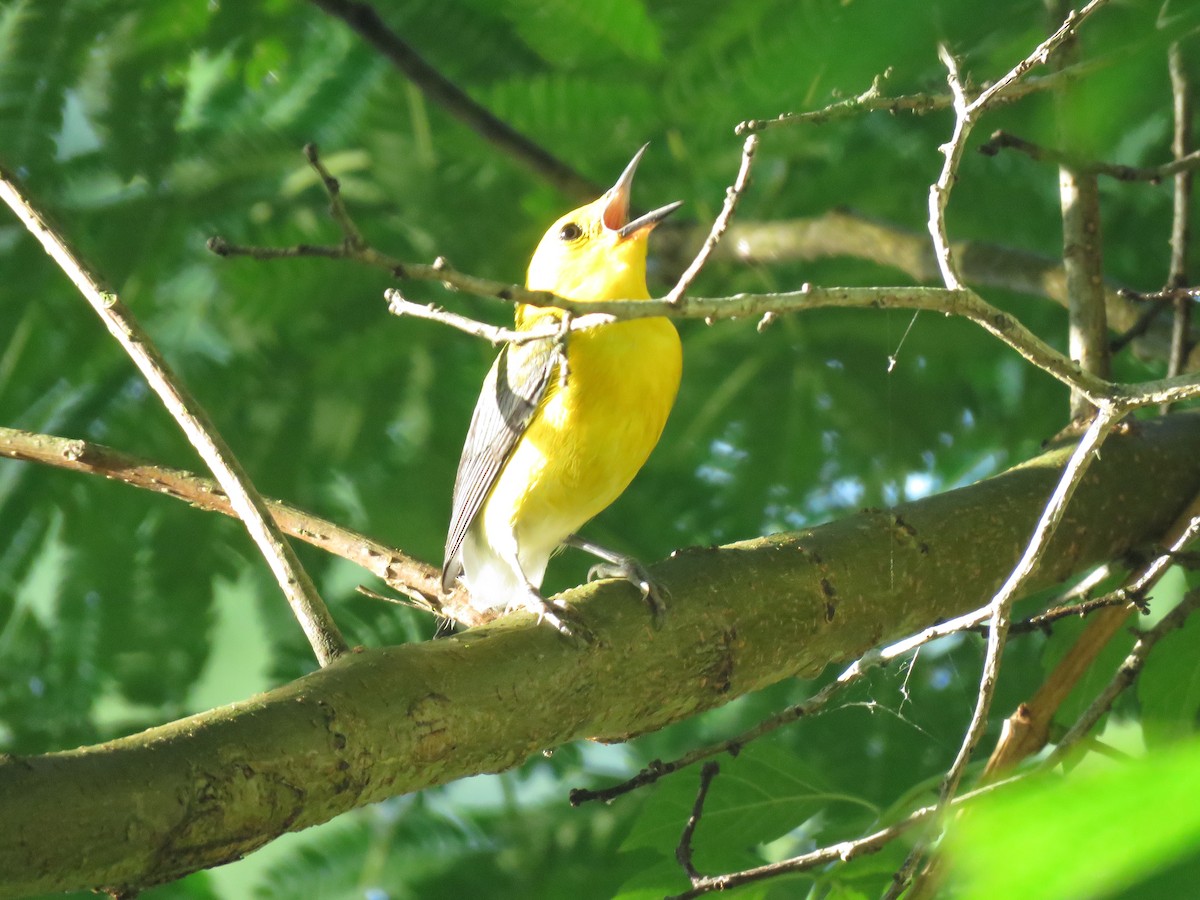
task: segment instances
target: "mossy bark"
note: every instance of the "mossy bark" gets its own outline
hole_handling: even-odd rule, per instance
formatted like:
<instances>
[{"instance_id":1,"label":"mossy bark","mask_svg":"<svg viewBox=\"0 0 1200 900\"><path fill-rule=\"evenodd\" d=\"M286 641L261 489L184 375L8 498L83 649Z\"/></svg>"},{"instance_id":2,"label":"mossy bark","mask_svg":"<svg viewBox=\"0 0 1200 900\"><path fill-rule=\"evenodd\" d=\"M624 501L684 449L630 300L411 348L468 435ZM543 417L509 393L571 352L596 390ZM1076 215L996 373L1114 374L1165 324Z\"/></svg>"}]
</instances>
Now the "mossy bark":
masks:
<instances>
[{"instance_id":1,"label":"mossy bark","mask_svg":"<svg viewBox=\"0 0 1200 900\"><path fill-rule=\"evenodd\" d=\"M685 550L652 569L671 594L670 610L656 629L632 587L604 581L565 594L600 639L582 648L522 615L442 641L352 653L323 670L251 699L97 746L0 762L0 896L92 887L135 889L238 858L284 833L320 823L357 806L473 774L505 770L540 750L581 738L619 739L661 727L792 675L813 676L828 663L853 657L874 645L984 604L1016 563L1069 452L1057 449L984 482L883 512L870 510L824 526L715 548ZM1084 480L1031 588L1042 587L1157 538L1200 487L1200 416L1185 413L1112 436Z\"/></svg>"}]
</instances>

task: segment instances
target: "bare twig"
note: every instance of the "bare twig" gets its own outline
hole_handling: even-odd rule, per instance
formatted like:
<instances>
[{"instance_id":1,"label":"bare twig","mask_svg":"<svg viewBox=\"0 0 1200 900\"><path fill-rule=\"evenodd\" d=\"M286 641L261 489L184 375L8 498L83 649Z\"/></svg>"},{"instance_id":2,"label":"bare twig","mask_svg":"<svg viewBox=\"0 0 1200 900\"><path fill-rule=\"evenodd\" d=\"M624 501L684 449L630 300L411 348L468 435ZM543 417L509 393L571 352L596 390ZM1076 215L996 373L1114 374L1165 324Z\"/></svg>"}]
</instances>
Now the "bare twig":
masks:
<instances>
[{"instance_id":1,"label":"bare twig","mask_svg":"<svg viewBox=\"0 0 1200 900\"><path fill-rule=\"evenodd\" d=\"M735 753L748 743L779 728L820 711L838 691L861 678L870 670L886 661L881 651L872 650L844 671L838 678L804 701L767 718L753 727L732 738L696 749L668 762L655 760L629 779L606 788L596 789L573 789L568 797L572 806L578 806L590 801L608 802L622 795L657 781L666 776L708 758L726 753Z\"/></svg>"},{"instance_id":2,"label":"bare twig","mask_svg":"<svg viewBox=\"0 0 1200 900\"><path fill-rule=\"evenodd\" d=\"M1099 404L1096 418L1077 447L1020 561L989 605L991 611L986 654L976 706L956 757L943 780L938 803L944 807L952 800L984 728L996 686L1001 653L1007 637L1012 601L1043 552L1094 450L1125 409L1107 399ZM1057 30L999 80L969 101L956 60L945 45L938 45L939 57L946 68L955 114L954 130L949 141L940 148L945 160L937 180L930 186L928 227L945 285L952 290L964 287L951 247L945 219L950 193L955 183L967 140L979 115L1023 78L1034 66L1046 63L1053 50L1072 37L1079 24L1106 0L1091 0L1078 12L1072 11ZM892 898L903 894L926 851L927 843L919 840L895 876L885 897ZM1078 385L1072 385L1073 392L1095 404L1096 400ZM1084 366L1080 373L1087 377L1100 377Z\"/></svg>"},{"instance_id":3,"label":"bare twig","mask_svg":"<svg viewBox=\"0 0 1200 900\"><path fill-rule=\"evenodd\" d=\"M321 665L326 665L349 649L299 559L271 519L270 514L246 474L199 404L186 391L136 320L115 294L105 291L59 235L21 193L10 175L0 168L0 195L82 294L132 360L218 480L277 579Z\"/></svg>"},{"instance_id":4,"label":"bare twig","mask_svg":"<svg viewBox=\"0 0 1200 900\"><path fill-rule=\"evenodd\" d=\"M1146 181L1157 184L1165 178L1192 171L1200 166L1200 151L1190 153L1158 166L1142 167L1108 163L1086 159L1076 154L1039 145L1003 131L999 130L992 134L988 141L978 147L978 152L991 157L1003 149L1012 149L1027 155L1032 159L1070 168L1079 173L1101 175L1123 181Z\"/></svg>"},{"instance_id":5,"label":"bare twig","mask_svg":"<svg viewBox=\"0 0 1200 900\"><path fill-rule=\"evenodd\" d=\"M1190 287L1182 286L1175 288L1166 288L1161 290L1148 292L1140 292L1125 288L1119 289L1118 293L1125 298L1137 302L1150 302L1173 301L1185 299L1195 300L1200 299L1200 287Z\"/></svg>"},{"instance_id":6,"label":"bare twig","mask_svg":"<svg viewBox=\"0 0 1200 900\"><path fill-rule=\"evenodd\" d=\"M708 762L702 768L700 775L700 782L692 810L682 832L676 851L676 859L694 886L702 878L693 863L692 838L701 818L707 794L713 780L719 772L719 765L714 762Z\"/></svg>"},{"instance_id":7,"label":"bare twig","mask_svg":"<svg viewBox=\"0 0 1200 900\"><path fill-rule=\"evenodd\" d=\"M589 200L603 193L604 188L592 182L482 106L430 64L388 27L371 5L353 0L310 0L313 4L328 14L342 20L405 75L425 95L486 140L572 198L579 200Z\"/></svg>"},{"instance_id":8,"label":"bare twig","mask_svg":"<svg viewBox=\"0 0 1200 900\"><path fill-rule=\"evenodd\" d=\"M317 145L311 142L304 146L303 153L307 161L321 179L324 188L330 200L330 215L342 231L344 239L343 243L350 251L362 251L368 248L368 244L349 213L341 194L340 183L329 171L320 158Z\"/></svg>"},{"instance_id":9,"label":"bare twig","mask_svg":"<svg viewBox=\"0 0 1200 900\"><path fill-rule=\"evenodd\" d=\"M1102 650L1129 619L1130 614L1178 557L1179 553L1192 543L1200 532L1200 496L1196 496L1176 518L1162 538L1162 549L1156 557L1130 574L1121 587L1096 601L1112 601L1111 606L1090 619L1087 627L1029 700L1021 705L1006 721L1000 738L985 769L984 778L994 777L1010 769L1022 760L1040 751L1046 743L1052 718Z\"/></svg>"},{"instance_id":10,"label":"bare twig","mask_svg":"<svg viewBox=\"0 0 1200 900\"><path fill-rule=\"evenodd\" d=\"M507 343L520 344L549 339L559 339L564 332L586 330L617 321L612 315L598 314L564 317L564 323L523 331L493 326L440 308L433 304L419 304L405 299L399 290L388 288L384 295L391 313L398 316L406 316L439 322L476 337L486 340L495 347Z\"/></svg>"},{"instance_id":11,"label":"bare twig","mask_svg":"<svg viewBox=\"0 0 1200 900\"><path fill-rule=\"evenodd\" d=\"M1116 385L1082 370L1079 365L1040 339L1011 315L988 303L972 291L917 287L829 288L810 286L798 291L764 294L743 294L714 298L690 297L682 310L664 300L576 301L518 286L467 275L449 267L398 263L376 254L380 261L374 262L394 273L396 277L438 281L473 295L536 306L559 308L578 314L581 319L591 312L623 320L657 316L694 319L760 318L767 313L782 314L826 307L859 308L898 308L933 311L964 317L988 331L1039 368L1071 387L1079 390L1094 403L1108 396L1138 405L1185 399L1200 393L1200 380L1185 376L1130 385ZM313 255L335 258L358 258L337 247L256 248L231 245L218 238L212 238L209 247L221 255L243 255L261 259Z\"/></svg>"},{"instance_id":12,"label":"bare twig","mask_svg":"<svg viewBox=\"0 0 1200 900\"><path fill-rule=\"evenodd\" d=\"M1200 590L1192 590L1155 626L1140 636L1112 679L1061 739L1055 749L1043 763L1043 768L1050 768L1061 762L1081 739L1085 737L1108 710L1119 695L1134 682L1154 647L1162 638L1172 631L1181 627L1189 616L1200 606Z\"/></svg>"},{"instance_id":13,"label":"bare twig","mask_svg":"<svg viewBox=\"0 0 1200 900\"><path fill-rule=\"evenodd\" d=\"M1154 403L1194 396L1200 383L1193 379L1178 379L1133 386L1118 386L1083 371L1079 365L1049 346L1010 315L994 307L969 290L949 291L927 288L813 288L807 285L800 291L776 294L741 294L724 298L690 298L683 308L664 300L578 302L511 284L479 278L459 272L440 257L432 264L405 263L375 251L352 226L348 229L342 224L344 239L339 245L268 248L231 245L220 237L210 238L209 247L217 255L272 259L308 256L351 260L384 269L397 278L438 281L450 289L509 302L562 309L576 314L579 321L570 327L591 327L599 321L588 318L592 314L628 319L652 316L712 319L750 317L829 306L926 309L967 317L1016 350L1025 358L1094 402L1103 397L1118 396L1127 401L1137 396L1152 396ZM317 164L315 147L308 146L305 153L320 174L335 210L339 204L336 181ZM496 335L491 326L478 322L478 332L490 338ZM343 207L334 217L350 219ZM471 321L464 319L454 322L458 328ZM418 314L414 308L404 308L409 313Z\"/></svg>"},{"instance_id":14,"label":"bare twig","mask_svg":"<svg viewBox=\"0 0 1200 900\"><path fill-rule=\"evenodd\" d=\"M941 811L940 805L934 804L917 809L900 821L860 838L827 846L796 857L730 874L714 876L702 876L694 882L692 888L667 899L669 900L687 900L710 893L719 892L786 874L807 871L833 863L845 862L877 852L891 842L936 818ZM951 805L956 808L1021 781L1023 777L1014 777L1004 781L984 786L955 798Z\"/></svg>"},{"instance_id":15,"label":"bare twig","mask_svg":"<svg viewBox=\"0 0 1200 900\"><path fill-rule=\"evenodd\" d=\"M943 166L936 181L930 187L928 204L929 212L928 227L945 287L953 290L964 288L951 247L946 227L945 216L950 194L973 122L973 114L960 78L957 61L944 44L938 44L938 54L947 70L947 80L952 92L955 123L951 139L939 148L944 157Z\"/></svg>"},{"instance_id":16,"label":"bare twig","mask_svg":"<svg viewBox=\"0 0 1200 900\"><path fill-rule=\"evenodd\" d=\"M918 283L942 281L927 229L919 233L841 210L831 210L814 217L769 221L738 221L733 223L713 257L767 265L842 256L863 259L904 272ZM998 288L1047 298L1067 308L1066 283L1061 259L978 240L952 240L951 246L964 280L973 285ZM1120 332L1136 325L1141 311L1134 298L1124 297L1117 285L1105 283L1106 314L1112 328ZM685 229L665 231L657 243L657 251L670 260L681 255L670 242L683 241L692 231ZM1167 345L1167 336L1156 338L1156 344Z\"/></svg>"},{"instance_id":17,"label":"bare twig","mask_svg":"<svg viewBox=\"0 0 1200 900\"><path fill-rule=\"evenodd\" d=\"M704 267L729 225L741 197L748 185L750 172L758 142L757 136L752 134L744 142L740 166L734 183L726 192L726 196L722 210L715 220L709 234L697 255L664 299L672 305L680 305L686 292Z\"/></svg>"},{"instance_id":18,"label":"bare twig","mask_svg":"<svg viewBox=\"0 0 1200 900\"><path fill-rule=\"evenodd\" d=\"M0 456L49 465L67 470L95 474L178 499L198 508L237 517L229 498L216 482L187 471L160 465L92 442L23 431L0 426ZM427 610L436 612L440 573L433 567L359 533L277 500L263 499L277 525L285 532L323 550L358 564Z\"/></svg>"},{"instance_id":19,"label":"bare twig","mask_svg":"<svg viewBox=\"0 0 1200 900\"><path fill-rule=\"evenodd\" d=\"M944 802L955 793L976 745L983 734L998 678L1000 659L1010 622L1011 607L1020 589L1036 566L1061 520L1070 499L1103 440L1124 413L1122 408L1109 402L1099 406L1095 417L1073 452L1020 560L991 602L992 617L983 672L974 713L957 756L942 784L941 795Z\"/></svg>"},{"instance_id":20,"label":"bare twig","mask_svg":"<svg viewBox=\"0 0 1200 900\"><path fill-rule=\"evenodd\" d=\"M991 105L1007 94L1036 65L1045 63L1052 51L1071 36L1081 23L1108 0L1091 0L1082 9L1070 13L1058 29L1000 79L977 95L974 100L968 100L958 69L957 61L945 45L939 45L938 54L947 70L947 79L952 95L952 106L955 111L955 126L950 140L940 148L944 158L942 170L929 191L929 229L944 281L948 288L955 289L963 286L947 235L945 215L950 193L959 168L966 141L979 115Z\"/></svg>"},{"instance_id":21,"label":"bare twig","mask_svg":"<svg viewBox=\"0 0 1200 900\"><path fill-rule=\"evenodd\" d=\"M1031 617L1021 622L1015 622L1009 627L1010 635L1038 631L1050 632L1050 626L1061 619L1070 617L1084 618L1093 612L1116 606L1128 606L1131 601L1129 597L1120 592L1112 592L1102 596L1074 603L1065 604L1051 608L1040 614Z\"/></svg>"},{"instance_id":22,"label":"bare twig","mask_svg":"<svg viewBox=\"0 0 1200 900\"><path fill-rule=\"evenodd\" d=\"M909 112L918 115L951 108L953 104L952 95L922 93L889 97L882 94L880 89L883 81L890 75L890 70L874 78L870 87L859 95L832 103L822 109L800 113L786 113L767 119L753 119L742 122L734 130L740 136L782 126L802 124L820 124L857 117L866 112L879 111L892 113ZM1048 89L1067 81L1077 79L1097 68L1097 63L1077 66L1038 78L1031 78L1014 85L993 103L997 105L1012 102L1034 93Z\"/></svg>"}]
</instances>

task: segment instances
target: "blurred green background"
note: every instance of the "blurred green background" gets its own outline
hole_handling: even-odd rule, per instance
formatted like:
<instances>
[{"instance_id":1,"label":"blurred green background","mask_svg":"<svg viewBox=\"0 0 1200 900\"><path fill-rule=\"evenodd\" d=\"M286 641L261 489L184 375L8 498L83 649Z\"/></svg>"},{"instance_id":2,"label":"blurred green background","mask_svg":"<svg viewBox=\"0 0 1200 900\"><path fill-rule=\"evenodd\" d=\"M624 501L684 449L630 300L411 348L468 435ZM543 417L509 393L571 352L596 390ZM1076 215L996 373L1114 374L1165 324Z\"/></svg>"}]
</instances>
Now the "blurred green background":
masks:
<instances>
[{"instance_id":1,"label":"blurred green background","mask_svg":"<svg viewBox=\"0 0 1200 900\"><path fill-rule=\"evenodd\" d=\"M315 140L366 237L383 252L420 263L442 254L468 273L517 283L545 226L574 204L434 105L343 25L306 3L176 0L0 0L0 158L132 309L229 441L261 490L438 563L458 452L492 348L445 327L386 315L384 274L341 262L220 260L204 249L211 234L255 245L337 242L326 199L299 150ZM1049 20L1040 2L853 0L594 0L400 0L376 6L388 25L477 100L596 182L609 185L639 145L651 141L634 190L643 208L682 199L681 221L710 222L738 165L738 121L819 107L862 91L886 69L888 94L945 90L935 44L947 41L975 85L1002 74L1045 36ZM729 541L810 524L969 483L1032 455L1066 422L1066 391L967 322L921 315L888 373L910 313L825 310L783 319L760 335L752 322L682 323L686 367L680 398L659 448L627 494L586 529L588 537L651 561L681 546ZM0 752L35 753L95 742L247 696L313 669L312 655L264 565L238 523L105 480L0 461ZM145 897L655 897L684 885L671 856L697 783L691 772L608 807L568 808L567 788L598 784L741 727L817 686L790 682L626 746L572 746L515 771L394 800L278 841L243 862L149 891ZM961 637L924 650L915 665L876 675L821 718L800 724L727 763L697 845L701 870L745 866L853 835L919 800L952 758L975 697L980 644ZM1056 170L1012 154L987 159L972 150L996 126L1053 146L1062 126L1080 148L1108 160L1149 165L1169 158L1171 118L1165 47L1200 24L1196 5L1131 2L1102 10L1084 28L1082 55L1100 66L1075 88L1062 123L1049 96L1037 95L995 113L971 143L949 213L951 233L1056 257L1061 249ZM76 292L14 218L0 215L0 424L94 440L185 469L201 467L180 432ZM841 208L919 233L952 118L880 114L765 133L741 221L774 221ZM1166 279L1170 185L1102 183L1106 275L1148 291ZM429 638L430 618L354 593L369 577L348 563L298 548L351 643L376 646ZM904 275L850 257L794 265L710 265L695 294L908 282ZM905 852L896 847L846 867L743 894L875 896ZM1025 696L1072 635L1066 627L1012 643L996 708L1004 713ZM1057 347L1065 347L1065 313L1043 298L987 292ZM512 314L503 306L413 283L406 292L500 324ZM548 589L578 583L589 562L568 552L551 565ZM1122 379L1162 374L1162 361L1117 360ZM1120 733L1140 747L1137 703L1129 700ZM1196 710L1185 702L1174 714L1186 733ZM1180 576L1161 590L1168 603L1184 586Z\"/></svg>"}]
</instances>

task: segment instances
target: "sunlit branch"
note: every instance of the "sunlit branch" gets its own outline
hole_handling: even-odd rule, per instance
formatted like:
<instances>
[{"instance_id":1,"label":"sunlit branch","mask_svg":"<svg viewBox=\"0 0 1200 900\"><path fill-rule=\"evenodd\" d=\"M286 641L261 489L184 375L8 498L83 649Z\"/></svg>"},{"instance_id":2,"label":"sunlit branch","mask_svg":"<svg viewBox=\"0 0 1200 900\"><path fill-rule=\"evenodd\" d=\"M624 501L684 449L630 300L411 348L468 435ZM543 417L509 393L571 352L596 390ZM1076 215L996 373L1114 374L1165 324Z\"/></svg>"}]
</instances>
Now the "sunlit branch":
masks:
<instances>
[{"instance_id":1,"label":"sunlit branch","mask_svg":"<svg viewBox=\"0 0 1200 900\"><path fill-rule=\"evenodd\" d=\"M686 292L702 270L729 226L736 211L737 206L749 183L750 172L758 142L757 136L751 134L744 142L740 166L733 185L727 189L723 208L714 221L709 234L697 255L665 298L668 303L680 305Z\"/></svg>"},{"instance_id":2,"label":"sunlit branch","mask_svg":"<svg viewBox=\"0 0 1200 900\"><path fill-rule=\"evenodd\" d=\"M268 510L247 475L202 408L174 374L145 331L116 295L103 289L66 242L22 194L11 176L0 168L0 196L82 294L143 375L217 479L271 569L322 666L327 664L349 649L315 587L291 548L272 520Z\"/></svg>"},{"instance_id":3,"label":"sunlit branch","mask_svg":"<svg viewBox=\"0 0 1200 900\"><path fill-rule=\"evenodd\" d=\"M1196 496L1179 515L1159 542L1162 549L1152 560L1129 574L1120 588L1094 601L1109 606L1090 619L1088 625L1046 678L1031 698L1007 719L1000 738L985 768L984 777L993 777L1011 768L1024 759L1041 751L1047 741L1051 719L1111 640L1128 622L1132 610L1143 606L1147 594L1186 548L1200 535L1200 496Z\"/></svg>"},{"instance_id":4,"label":"sunlit branch","mask_svg":"<svg viewBox=\"0 0 1200 900\"><path fill-rule=\"evenodd\" d=\"M216 482L188 471L161 465L93 442L19 430L0 426L0 456L108 478L174 498L200 509L237 517L229 498ZM434 568L364 535L281 501L264 497L265 504L279 528L288 534L321 549L357 564L430 611L438 611L434 603L438 595L439 574Z\"/></svg>"}]
</instances>

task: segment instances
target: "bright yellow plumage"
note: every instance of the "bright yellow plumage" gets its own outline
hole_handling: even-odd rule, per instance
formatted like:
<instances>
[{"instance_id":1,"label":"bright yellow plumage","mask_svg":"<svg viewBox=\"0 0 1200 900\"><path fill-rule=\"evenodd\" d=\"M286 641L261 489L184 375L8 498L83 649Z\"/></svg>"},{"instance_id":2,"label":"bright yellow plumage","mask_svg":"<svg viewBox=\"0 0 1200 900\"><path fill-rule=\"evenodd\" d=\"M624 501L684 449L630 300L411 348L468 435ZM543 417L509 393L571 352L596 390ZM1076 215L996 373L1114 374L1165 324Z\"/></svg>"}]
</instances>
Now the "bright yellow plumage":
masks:
<instances>
[{"instance_id":1,"label":"bright yellow plumage","mask_svg":"<svg viewBox=\"0 0 1200 900\"><path fill-rule=\"evenodd\" d=\"M538 593L549 557L568 537L617 498L640 469L661 435L680 383L681 350L676 328L664 317L617 322L569 334L567 342L568 373L565 382L553 361L553 340L506 347L484 383L460 463L443 577L447 591L459 577L469 589L472 606L481 610L526 606L546 614ZM614 187L597 200L558 219L541 240L528 268L527 287L579 301L647 299L646 256L648 234L678 203L629 222L629 190L641 150ZM562 317L559 310L521 306L516 315L517 329L526 331Z\"/></svg>"}]
</instances>

